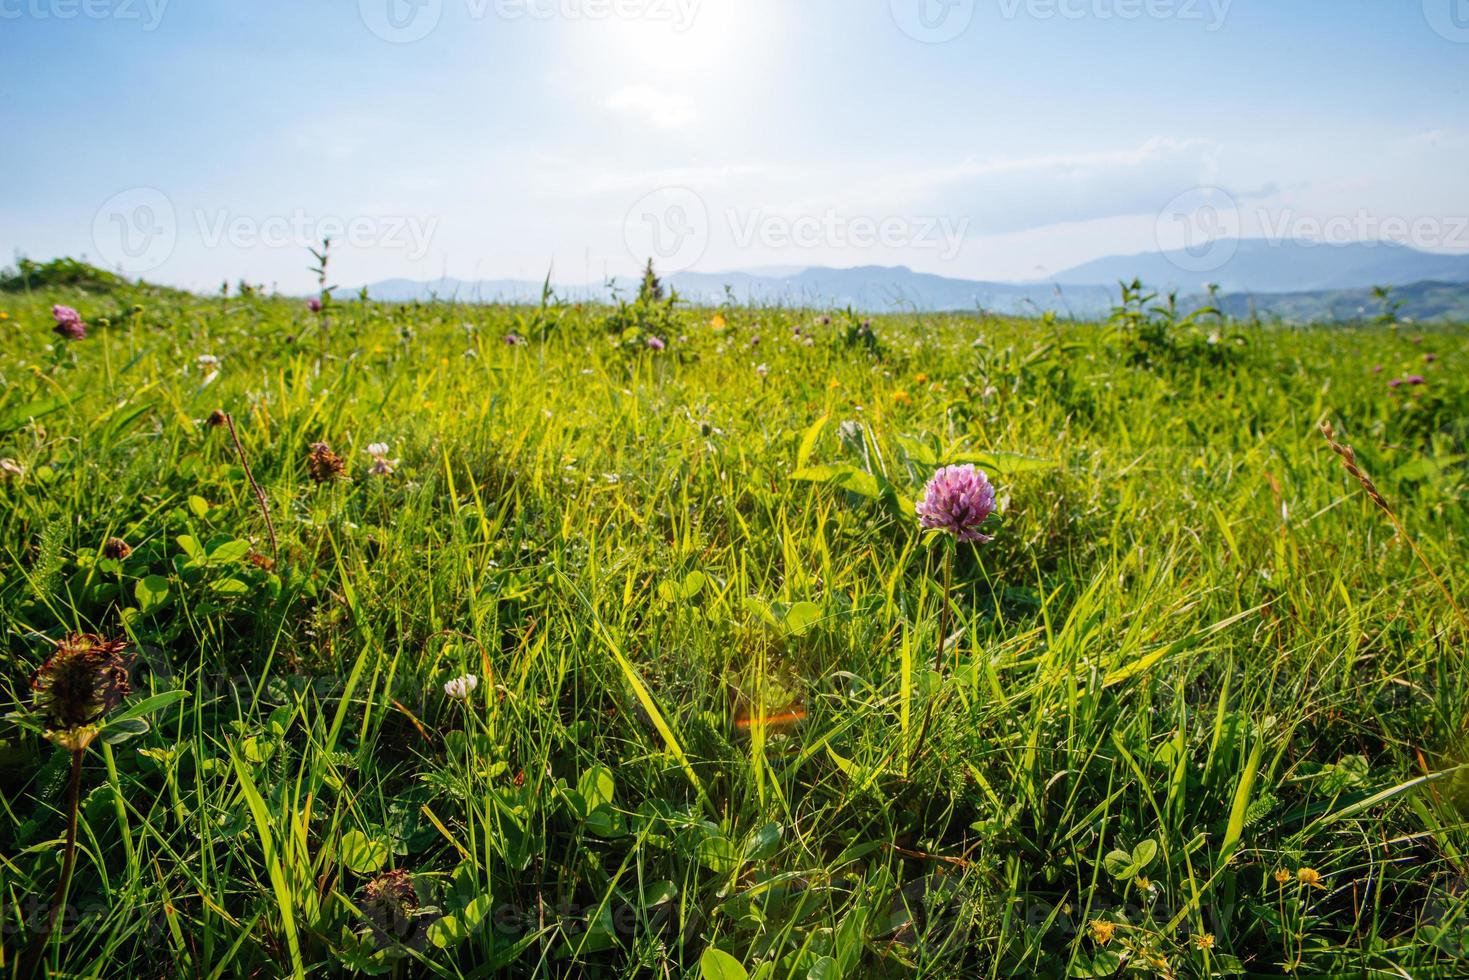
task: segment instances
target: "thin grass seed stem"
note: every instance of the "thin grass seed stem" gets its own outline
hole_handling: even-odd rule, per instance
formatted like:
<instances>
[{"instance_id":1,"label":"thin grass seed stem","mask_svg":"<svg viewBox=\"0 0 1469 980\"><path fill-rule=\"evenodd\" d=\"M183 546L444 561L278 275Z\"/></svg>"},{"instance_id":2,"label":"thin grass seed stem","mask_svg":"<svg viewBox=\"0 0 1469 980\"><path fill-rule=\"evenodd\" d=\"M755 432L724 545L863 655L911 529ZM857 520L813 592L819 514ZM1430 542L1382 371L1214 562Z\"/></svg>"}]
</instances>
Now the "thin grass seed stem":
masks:
<instances>
[{"instance_id":1,"label":"thin grass seed stem","mask_svg":"<svg viewBox=\"0 0 1469 980\"><path fill-rule=\"evenodd\" d=\"M1357 461L1353 447L1339 442L1335 438L1334 428L1329 421L1322 421L1320 428L1330 447L1341 459L1345 469L1361 486L1370 499L1388 518L1398 536L1403 539L1447 601L1459 620L1462 627L1469 633L1469 618L1407 530L1389 503Z\"/></svg>"},{"instance_id":2,"label":"thin grass seed stem","mask_svg":"<svg viewBox=\"0 0 1469 980\"><path fill-rule=\"evenodd\" d=\"M232 415L226 412L223 419L229 431L247 480L255 495L265 521L272 551L272 558L278 562L279 558L277 541L265 494L254 478L247 458L237 434Z\"/></svg>"},{"instance_id":3,"label":"thin grass seed stem","mask_svg":"<svg viewBox=\"0 0 1469 980\"><path fill-rule=\"evenodd\" d=\"M942 657L949 633L952 613L951 607L954 555L958 544L951 541L945 549L944 580L941 596L940 627L936 665L937 671L942 672ZM954 667L956 674L958 669L958 653L956 644L954 659Z\"/></svg>"},{"instance_id":4,"label":"thin grass seed stem","mask_svg":"<svg viewBox=\"0 0 1469 980\"><path fill-rule=\"evenodd\" d=\"M67 801L68 819L62 866L47 918L47 926L44 932L36 938L35 958L28 975L37 976L45 956L45 949L55 932L57 917L65 901L75 862L76 840L78 821L79 797L84 749L72 749L71 754L71 768Z\"/></svg>"},{"instance_id":5,"label":"thin grass seed stem","mask_svg":"<svg viewBox=\"0 0 1469 980\"><path fill-rule=\"evenodd\" d=\"M952 543L945 549L944 572L944 582L941 594L940 629L935 658L935 671L942 680L944 647L949 625L950 603L950 594L952 587L952 569L954 552L957 548L957 543ZM936 691L929 701L924 718L908 762L909 772L922 753L937 702L942 692ZM955 672L957 673L958 664L956 650L955 661Z\"/></svg>"}]
</instances>

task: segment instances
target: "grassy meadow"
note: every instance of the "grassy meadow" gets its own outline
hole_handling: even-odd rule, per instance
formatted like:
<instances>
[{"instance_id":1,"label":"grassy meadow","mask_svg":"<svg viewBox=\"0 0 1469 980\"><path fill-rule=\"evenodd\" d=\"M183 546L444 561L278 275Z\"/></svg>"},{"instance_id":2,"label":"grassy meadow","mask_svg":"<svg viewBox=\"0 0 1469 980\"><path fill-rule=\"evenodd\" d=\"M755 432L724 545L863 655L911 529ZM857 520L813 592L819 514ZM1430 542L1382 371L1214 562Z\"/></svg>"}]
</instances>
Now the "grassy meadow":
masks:
<instances>
[{"instance_id":1,"label":"grassy meadow","mask_svg":"<svg viewBox=\"0 0 1469 980\"><path fill-rule=\"evenodd\" d=\"M1403 323L1297 328L1176 314L1137 293L1106 323L774 309L689 309L650 294L613 306L384 305L338 295L321 309L247 288L194 297L65 266L0 291L0 611L4 624L0 735L0 934L5 975L792 978L1213 976L1450 977L1469 975L1468 769L1469 343L1464 330ZM77 633L126 641L131 691L78 750L38 715L31 676ZM976 462L1000 493L992 543L964 544L918 527L913 504L937 466ZM53 303L80 311L85 340L53 335ZM64 880L72 762L78 762L74 871ZM1320 430L1326 421L1375 489L1369 494Z\"/></svg>"}]
</instances>

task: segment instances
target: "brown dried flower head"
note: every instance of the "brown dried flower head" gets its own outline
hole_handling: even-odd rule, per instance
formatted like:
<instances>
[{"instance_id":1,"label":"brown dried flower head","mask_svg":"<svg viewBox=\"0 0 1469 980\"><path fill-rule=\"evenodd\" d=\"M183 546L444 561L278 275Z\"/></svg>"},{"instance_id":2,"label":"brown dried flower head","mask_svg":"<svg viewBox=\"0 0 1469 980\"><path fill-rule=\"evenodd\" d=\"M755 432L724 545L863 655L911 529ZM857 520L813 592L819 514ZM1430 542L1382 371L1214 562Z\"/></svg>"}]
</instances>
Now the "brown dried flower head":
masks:
<instances>
[{"instance_id":1,"label":"brown dried flower head","mask_svg":"<svg viewBox=\"0 0 1469 980\"><path fill-rule=\"evenodd\" d=\"M131 658L123 656L127 646L125 639L109 640L94 634L78 633L69 635L58 644L54 653L36 672L31 680L34 704L43 717L48 728L57 732L72 732L95 724L117 707L130 692L128 669Z\"/></svg>"},{"instance_id":2,"label":"brown dried flower head","mask_svg":"<svg viewBox=\"0 0 1469 980\"><path fill-rule=\"evenodd\" d=\"M402 869L380 873L367 882L364 888L363 910L374 927L380 931L401 937L411 928L412 921L420 909L420 902L410 874Z\"/></svg>"},{"instance_id":3,"label":"brown dried flower head","mask_svg":"<svg viewBox=\"0 0 1469 980\"><path fill-rule=\"evenodd\" d=\"M124 539L117 537L111 537L103 544L102 553L105 558L121 561L125 559L131 554L133 549Z\"/></svg>"},{"instance_id":4,"label":"brown dried flower head","mask_svg":"<svg viewBox=\"0 0 1469 980\"><path fill-rule=\"evenodd\" d=\"M220 427L225 425L227 420L226 413L221 409L214 409L206 419L205 424L210 427Z\"/></svg>"},{"instance_id":5,"label":"brown dried flower head","mask_svg":"<svg viewBox=\"0 0 1469 980\"><path fill-rule=\"evenodd\" d=\"M307 459L307 469L312 480L319 484L333 481L342 478L345 474L345 465L341 458L333 452L326 442L312 443Z\"/></svg>"}]
</instances>

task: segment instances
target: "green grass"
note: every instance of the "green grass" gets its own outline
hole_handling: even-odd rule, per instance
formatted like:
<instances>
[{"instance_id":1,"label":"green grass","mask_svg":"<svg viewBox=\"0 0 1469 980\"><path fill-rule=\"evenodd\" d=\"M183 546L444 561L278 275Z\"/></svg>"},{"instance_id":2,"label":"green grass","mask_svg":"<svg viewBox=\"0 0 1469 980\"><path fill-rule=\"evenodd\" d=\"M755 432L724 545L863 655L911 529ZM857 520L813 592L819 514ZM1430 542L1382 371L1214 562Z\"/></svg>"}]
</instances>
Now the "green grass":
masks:
<instances>
[{"instance_id":1,"label":"green grass","mask_svg":"<svg viewBox=\"0 0 1469 980\"><path fill-rule=\"evenodd\" d=\"M1465 624L1433 578L1463 603L1469 548L1469 346L1461 329L1261 329L1204 323L1155 331L1137 317L1086 325L955 316L875 318L872 338L844 315L736 308L713 311L333 304L321 321L297 301L134 292L106 284L99 293L62 285L0 296L0 458L0 594L6 655L0 699L25 710L31 673L69 630L127 636L138 655L131 705L158 693L147 733L87 750L70 906L43 951L56 976L278 975L766 977L1228 975L1451 977L1469 972ZM38 950L65 836L68 756L18 720L0 727L0 895L6 972ZM955 554L952 646L936 674L944 544L919 533L910 504L937 463L980 460L1000 488L1003 522L993 543ZM422 908L373 931L366 883L387 868L407 870ZM1345 470L1317 428L1329 418L1384 494L1424 561ZM87 340L51 346L49 304L75 304L92 326ZM324 440L346 461L349 481L312 483L305 454ZM268 504L278 555L227 428L205 421L226 410ZM445 697L443 683L468 672L481 682L466 704ZM372 442L389 442L394 474L369 475ZM114 535L134 548L122 561L101 555ZM1385 380L1413 372L1429 383L1390 390Z\"/></svg>"}]
</instances>

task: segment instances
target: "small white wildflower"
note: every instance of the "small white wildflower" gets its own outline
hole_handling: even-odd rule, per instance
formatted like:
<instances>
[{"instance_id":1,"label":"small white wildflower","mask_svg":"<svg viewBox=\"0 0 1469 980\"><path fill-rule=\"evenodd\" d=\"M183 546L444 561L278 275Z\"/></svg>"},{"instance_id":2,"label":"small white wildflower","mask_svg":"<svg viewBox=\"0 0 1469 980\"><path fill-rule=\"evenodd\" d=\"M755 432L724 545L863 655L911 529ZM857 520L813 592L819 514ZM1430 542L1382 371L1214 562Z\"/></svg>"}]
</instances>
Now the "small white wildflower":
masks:
<instances>
[{"instance_id":1,"label":"small white wildflower","mask_svg":"<svg viewBox=\"0 0 1469 980\"><path fill-rule=\"evenodd\" d=\"M368 471L371 476L384 476L391 475L399 461L395 459L388 459L389 445L385 443L372 443L365 449L366 453L373 457L373 461Z\"/></svg>"},{"instance_id":2,"label":"small white wildflower","mask_svg":"<svg viewBox=\"0 0 1469 980\"><path fill-rule=\"evenodd\" d=\"M480 682L476 675L467 674L453 679L444 684L444 692L446 696L454 700L467 701Z\"/></svg>"},{"instance_id":3,"label":"small white wildflower","mask_svg":"<svg viewBox=\"0 0 1469 980\"><path fill-rule=\"evenodd\" d=\"M769 372L768 364L762 363L755 368L756 374L763 378L767 376Z\"/></svg>"},{"instance_id":4,"label":"small white wildflower","mask_svg":"<svg viewBox=\"0 0 1469 980\"><path fill-rule=\"evenodd\" d=\"M216 356L209 354L201 354L196 359L196 363L202 367L209 367L216 366L220 363L220 359Z\"/></svg>"},{"instance_id":5,"label":"small white wildflower","mask_svg":"<svg viewBox=\"0 0 1469 980\"><path fill-rule=\"evenodd\" d=\"M4 458L0 460L0 476L7 478L23 476L25 471L15 460L8 458Z\"/></svg>"}]
</instances>

